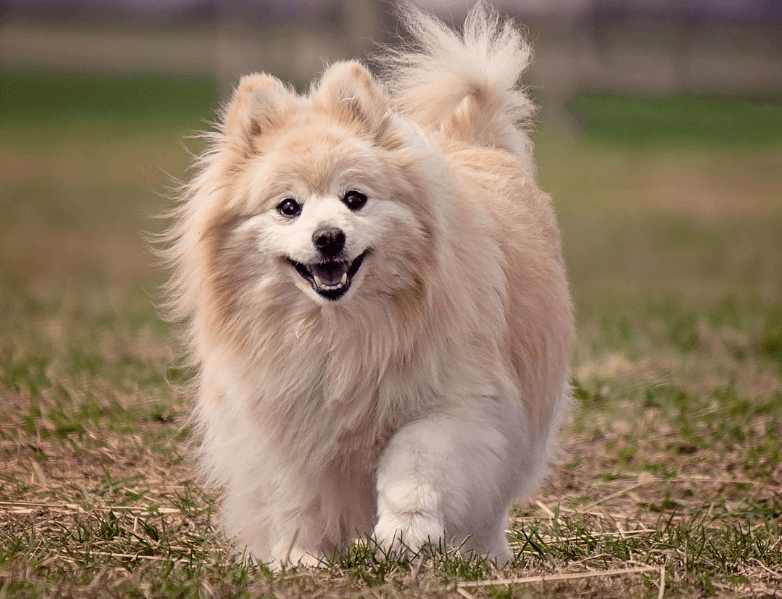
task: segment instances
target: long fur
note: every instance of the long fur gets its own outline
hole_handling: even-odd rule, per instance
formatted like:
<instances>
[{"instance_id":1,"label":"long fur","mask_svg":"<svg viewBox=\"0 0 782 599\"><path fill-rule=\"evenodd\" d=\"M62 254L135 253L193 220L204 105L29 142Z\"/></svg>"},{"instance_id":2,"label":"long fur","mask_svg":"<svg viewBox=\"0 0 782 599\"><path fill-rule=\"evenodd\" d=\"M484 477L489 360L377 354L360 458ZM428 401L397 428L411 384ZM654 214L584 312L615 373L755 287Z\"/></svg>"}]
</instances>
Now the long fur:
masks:
<instances>
[{"instance_id":1,"label":"long fur","mask_svg":"<svg viewBox=\"0 0 782 599\"><path fill-rule=\"evenodd\" d=\"M393 97L392 103L397 110L422 125L440 127L452 137L487 147L500 147L516 153L532 171L532 146L524 128L530 124L537 109L518 82L532 59L532 50L511 20L502 22L498 14L485 4L479 4L467 15L461 35L455 33L442 22L410 5L402 13L402 19L413 40L409 47L390 50L378 59Z\"/></svg>"},{"instance_id":2,"label":"long fur","mask_svg":"<svg viewBox=\"0 0 782 599\"><path fill-rule=\"evenodd\" d=\"M509 505L535 491L552 455L561 420L569 405L568 356L573 336L571 309L557 226L549 197L536 186L529 140L524 129L534 109L517 82L531 54L517 29L480 4L468 17L462 35L416 11L405 13L416 46L388 55L382 82L357 62L335 63L304 96L264 73L243 78L182 195L162 252L172 271L167 288L170 317L183 321L190 361L197 370L195 419L201 440L199 459L211 483L226 490L221 520L226 531L258 558L278 566L286 562L312 563L368 532L385 548L416 550L428 541L448 541L506 563L512 557L504 532ZM313 240L324 227L343 233L344 247L330 266L345 272L347 291L336 300L310 275L326 262ZM286 200L295 198L301 213L285 217L280 208ZM349 209L347 197L356 191L366 197L365 207Z\"/></svg>"}]
</instances>

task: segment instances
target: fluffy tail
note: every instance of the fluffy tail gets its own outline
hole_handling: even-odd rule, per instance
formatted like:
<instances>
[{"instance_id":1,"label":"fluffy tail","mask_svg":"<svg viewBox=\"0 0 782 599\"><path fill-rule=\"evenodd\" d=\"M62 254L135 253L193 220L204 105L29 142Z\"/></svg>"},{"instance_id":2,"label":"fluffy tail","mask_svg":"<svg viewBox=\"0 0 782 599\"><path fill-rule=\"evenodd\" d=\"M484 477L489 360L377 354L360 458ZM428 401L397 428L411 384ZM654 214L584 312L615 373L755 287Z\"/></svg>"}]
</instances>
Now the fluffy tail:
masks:
<instances>
[{"instance_id":1,"label":"fluffy tail","mask_svg":"<svg viewBox=\"0 0 782 599\"><path fill-rule=\"evenodd\" d=\"M401 18L414 39L411 47L391 53L384 61L385 80L392 94L395 109L424 126L439 127L446 135L478 145L505 148L531 164L531 144L525 130L535 112L535 107L519 84L519 78L531 61L531 49L511 20L502 21L494 10L479 2L468 15L461 34L452 30L438 20L410 6L404 10Z\"/></svg>"}]
</instances>

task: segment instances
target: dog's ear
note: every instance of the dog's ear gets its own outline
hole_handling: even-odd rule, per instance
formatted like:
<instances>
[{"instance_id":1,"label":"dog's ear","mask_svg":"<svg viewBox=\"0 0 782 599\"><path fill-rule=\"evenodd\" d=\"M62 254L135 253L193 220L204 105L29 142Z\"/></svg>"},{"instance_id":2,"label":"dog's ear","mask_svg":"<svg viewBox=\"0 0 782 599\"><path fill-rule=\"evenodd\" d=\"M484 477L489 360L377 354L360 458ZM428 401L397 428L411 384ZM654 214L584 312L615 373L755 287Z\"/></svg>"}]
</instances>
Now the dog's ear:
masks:
<instances>
[{"instance_id":1,"label":"dog's ear","mask_svg":"<svg viewBox=\"0 0 782 599\"><path fill-rule=\"evenodd\" d=\"M225 111L223 121L223 131L229 137L251 141L255 137L261 136L280 123L286 114L292 107L297 97L295 93L291 90L277 78L266 74L254 74L243 76L234 92L233 96Z\"/></svg>"},{"instance_id":2,"label":"dog's ear","mask_svg":"<svg viewBox=\"0 0 782 599\"><path fill-rule=\"evenodd\" d=\"M315 95L315 100L323 105L340 120L348 124L357 124L368 133L382 134L386 127L388 117L389 101L384 89L375 79L366 67L355 61L345 61L334 64L325 72Z\"/></svg>"}]
</instances>

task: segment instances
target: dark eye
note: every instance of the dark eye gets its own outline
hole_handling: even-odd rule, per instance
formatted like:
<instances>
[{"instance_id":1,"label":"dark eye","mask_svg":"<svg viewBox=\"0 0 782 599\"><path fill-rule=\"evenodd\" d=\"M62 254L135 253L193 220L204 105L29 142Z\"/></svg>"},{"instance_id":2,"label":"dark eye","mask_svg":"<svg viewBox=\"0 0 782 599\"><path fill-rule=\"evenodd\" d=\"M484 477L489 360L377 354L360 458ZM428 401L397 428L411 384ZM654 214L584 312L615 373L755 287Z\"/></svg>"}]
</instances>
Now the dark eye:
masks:
<instances>
[{"instance_id":1,"label":"dark eye","mask_svg":"<svg viewBox=\"0 0 782 599\"><path fill-rule=\"evenodd\" d=\"M367 201L367 197L363 194L357 191L349 191L342 200L347 207L352 211L358 211L363 208Z\"/></svg>"},{"instance_id":2,"label":"dark eye","mask_svg":"<svg viewBox=\"0 0 782 599\"><path fill-rule=\"evenodd\" d=\"M279 213L287 218L292 218L296 217L300 214L302 209L300 204L298 204L293 198L289 198L284 200L277 206L277 210Z\"/></svg>"}]
</instances>

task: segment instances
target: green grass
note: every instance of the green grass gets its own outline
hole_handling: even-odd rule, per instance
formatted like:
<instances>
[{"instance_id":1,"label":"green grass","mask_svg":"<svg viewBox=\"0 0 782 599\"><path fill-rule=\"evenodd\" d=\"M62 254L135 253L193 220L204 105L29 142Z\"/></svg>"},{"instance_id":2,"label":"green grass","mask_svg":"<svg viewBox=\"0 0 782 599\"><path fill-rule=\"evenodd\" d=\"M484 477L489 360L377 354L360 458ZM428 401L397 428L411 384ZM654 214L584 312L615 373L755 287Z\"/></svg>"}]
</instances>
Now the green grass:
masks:
<instances>
[{"instance_id":1,"label":"green grass","mask_svg":"<svg viewBox=\"0 0 782 599\"><path fill-rule=\"evenodd\" d=\"M576 408L563 436L563 456L533 505L515 507L508 533L517 558L501 573L488 562L435 548L414 564L379 555L368 538L314 570L292 569L278 574L240 559L214 526L219 490L202 487L194 477L187 415L190 399L176 386L191 375L180 368L172 330L158 319L153 306L161 280L140 233L157 229L171 177L185 177L188 156L180 140L201 127L217 104L213 82L202 79L3 73L0 113L0 421L0 597L433 597L658 597L661 567L665 569L665 597L772 596L782 588L782 164L776 115L756 123L733 145L723 126L746 108L703 99L650 100L589 97L575 100L573 109L593 115L581 137L573 139L552 125L542 125L536 139L542 185L555 196L577 311L578 339L572 358ZM505 586L498 579L527 579Z\"/></svg>"},{"instance_id":2,"label":"green grass","mask_svg":"<svg viewBox=\"0 0 782 599\"><path fill-rule=\"evenodd\" d=\"M4 126L15 125L28 129L40 129L50 125L61 126L71 122L81 125L86 120L92 124L105 125L124 128L137 126L148 127L166 122L180 128L190 126L199 119L209 115L210 106L217 106L216 83L212 78L202 77L143 74L129 75L97 75L93 73L54 73L46 71L34 72L17 71L4 72L3 81L0 85L0 124Z\"/></svg>"},{"instance_id":3,"label":"green grass","mask_svg":"<svg viewBox=\"0 0 782 599\"><path fill-rule=\"evenodd\" d=\"M569 107L583 125L585 138L600 143L610 143L645 149L657 146L674 146L691 145L702 148L727 150L732 151L774 147L782 142L782 96L773 96L750 99L744 98L679 96L655 98L631 98L619 96L584 95L574 100Z\"/></svg>"}]
</instances>

